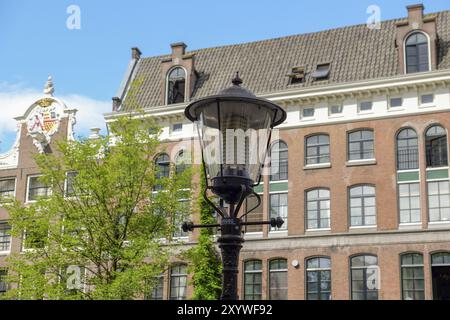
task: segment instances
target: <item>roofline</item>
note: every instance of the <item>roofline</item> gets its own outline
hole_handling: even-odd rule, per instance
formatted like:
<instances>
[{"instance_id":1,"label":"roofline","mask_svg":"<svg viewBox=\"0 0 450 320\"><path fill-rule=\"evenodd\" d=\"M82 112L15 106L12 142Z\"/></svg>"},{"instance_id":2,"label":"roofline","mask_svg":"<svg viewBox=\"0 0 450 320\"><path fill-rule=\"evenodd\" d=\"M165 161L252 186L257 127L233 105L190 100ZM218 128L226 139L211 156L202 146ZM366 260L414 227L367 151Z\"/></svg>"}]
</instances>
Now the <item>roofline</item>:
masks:
<instances>
[{"instance_id":1,"label":"roofline","mask_svg":"<svg viewBox=\"0 0 450 320\"><path fill-rule=\"evenodd\" d=\"M360 23L358 24L341 26L328 29L321 30L302 33L297 33L276 37L245 42L229 44L206 47L195 49L190 51L186 51L186 54L194 54L206 50L210 50L228 47L245 45L249 44L262 43L268 41L280 40L283 39L300 36L305 36L315 34L350 28L354 28L364 26L367 24L365 23ZM158 55L145 57L141 59L163 59L171 56L170 53ZM394 18L381 21L381 24L398 21L403 21L409 19L406 15L405 17ZM424 19L427 17L446 12L450 12L450 10L443 10L435 12L424 13Z\"/></svg>"},{"instance_id":2,"label":"roofline","mask_svg":"<svg viewBox=\"0 0 450 320\"><path fill-rule=\"evenodd\" d=\"M428 72L409 74L368 80L349 82L315 87L299 88L260 94L256 94L258 97L267 99L271 101L277 101L310 98L319 98L328 96L348 94L360 91L365 91L395 87L437 82L450 82L450 69L446 69ZM179 103L181 104L156 106L144 108L144 113L157 116L162 115L175 114L182 113L189 103ZM107 122L121 115L129 114L137 111L133 111L113 112L105 113L104 117Z\"/></svg>"}]
</instances>

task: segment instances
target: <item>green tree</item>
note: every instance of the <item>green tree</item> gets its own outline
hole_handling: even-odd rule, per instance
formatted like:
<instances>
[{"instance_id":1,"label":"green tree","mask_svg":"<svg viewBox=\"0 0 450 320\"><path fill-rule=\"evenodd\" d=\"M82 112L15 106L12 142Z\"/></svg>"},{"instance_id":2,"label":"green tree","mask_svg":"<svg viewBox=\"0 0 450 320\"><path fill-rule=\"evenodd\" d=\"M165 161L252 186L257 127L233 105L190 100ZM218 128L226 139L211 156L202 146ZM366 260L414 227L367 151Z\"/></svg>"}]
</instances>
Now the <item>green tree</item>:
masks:
<instances>
[{"instance_id":1,"label":"green tree","mask_svg":"<svg viewBox=\"0 0 450 320\"><path fill-rule=\"evenodd\" d=\"M214 243L214 231L210 228L201 228L198 243L195 247L187 251L186 256L191 262L189 268L189 272L193 274L191 282L194 288L192 299L197 300L216 300L220 298L222 281L222 267L220 255L217 250ZM212 213L212 209L200 193L198 200L198 208L200 212L200 224L212 224L218 222ZM205 186L203 169L201 171L200 186L203 191Z\"/></svg>"},{"instance_id":2,"label":"green tree","mask_svg":"<svg viewBox=\"0 0 450 320\"><path fill-rule=\"evenodd\" d=\"M179 201L180 193L191 180L190 171L157 180L153 157L161 148L159 140L160 129L153 119L138 112L119 117L109 125L110 136L102 136L97 139L83 139L76 141L59 141L55 154L41 154L35 158L42 175L40 182L51 189L51 195L26 205L16 202L8 206L12 236L24 239L24 250L19 254L12 254L8 259L8 281L17 284L1 298L15 299L133 299L145 296L156 283L156 277L166 269L176 244L161 239L171 239L175 226L169 222L182 220L189 212L189 208ZM153 193L155 184L161 185L163 190ZM183 191L183 198L190 198L190 191Z\"/></svg>"}]
</instances>

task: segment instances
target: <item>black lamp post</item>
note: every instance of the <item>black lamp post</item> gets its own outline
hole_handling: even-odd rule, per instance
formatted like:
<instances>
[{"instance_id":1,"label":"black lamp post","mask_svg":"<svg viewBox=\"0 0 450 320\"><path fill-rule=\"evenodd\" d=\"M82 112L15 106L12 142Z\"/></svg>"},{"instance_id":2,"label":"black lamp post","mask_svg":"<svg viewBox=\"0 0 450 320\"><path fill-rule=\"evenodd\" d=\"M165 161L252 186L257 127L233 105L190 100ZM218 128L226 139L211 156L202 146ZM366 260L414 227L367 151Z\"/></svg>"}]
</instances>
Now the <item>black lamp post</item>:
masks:
<instances>
[{"instance_id":1,"label":"black lamp post","mask_svg":"<svg viewBox=\"0 0 450 320\"><path fill-rule=\"evenodd\" d=\"M273 227L281 227L284 222L280 217L260 222L244 222L243 218L261 203L260 196L254 192L254 187L260 184L262 166L265 160L271 136L272 129L283 122L286 118L286 112L279 106L265 99L257 98L253 93L241 87L242 81L237 73L232 86L221 91L216 95L203 98L189 104L185 110L185 116L197 125L202 152L203 167L205 171L206 187L203 194L205 199L221 217L221 224L195 225L191 222L185 222L182 227L185 232L202 227L220 227L221 235L218 240L222 255L223 271L223 281L222 300L237 300L237 281L239 254L244 240L242 234L242 226L249 225L269 224ZM252 194L258 199L258 205L239 215L241 207L245 199ZM227 213L222 206L215 205L207 196L208 189L229 205Z\"/></svg>"}]
</instances>

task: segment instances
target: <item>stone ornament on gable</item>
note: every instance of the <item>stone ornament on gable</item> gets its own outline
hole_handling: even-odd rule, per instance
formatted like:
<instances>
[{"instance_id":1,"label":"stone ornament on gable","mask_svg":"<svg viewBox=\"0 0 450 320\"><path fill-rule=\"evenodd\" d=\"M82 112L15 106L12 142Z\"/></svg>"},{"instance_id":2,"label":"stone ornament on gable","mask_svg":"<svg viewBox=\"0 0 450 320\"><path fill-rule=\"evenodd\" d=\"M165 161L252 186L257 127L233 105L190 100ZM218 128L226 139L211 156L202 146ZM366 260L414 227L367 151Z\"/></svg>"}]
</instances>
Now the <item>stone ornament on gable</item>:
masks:
<instances>
[{"instance_id":1,"label":"stone ornament on gable","mask_svg":"<svg viewBox=\"0 0 450 320\"><path fill-rule=\"evenodd\" d=\"M33 105L29 114L26 120L28 135L32 137L33 143L37 148L40 153L44 152L46 146L50 144L51 138L58 130L63 112L63 108L53 97L54 89L52 79L50 76L46 83L44 90L45 97L39 100Z\"/></svg>"}]
</instances>

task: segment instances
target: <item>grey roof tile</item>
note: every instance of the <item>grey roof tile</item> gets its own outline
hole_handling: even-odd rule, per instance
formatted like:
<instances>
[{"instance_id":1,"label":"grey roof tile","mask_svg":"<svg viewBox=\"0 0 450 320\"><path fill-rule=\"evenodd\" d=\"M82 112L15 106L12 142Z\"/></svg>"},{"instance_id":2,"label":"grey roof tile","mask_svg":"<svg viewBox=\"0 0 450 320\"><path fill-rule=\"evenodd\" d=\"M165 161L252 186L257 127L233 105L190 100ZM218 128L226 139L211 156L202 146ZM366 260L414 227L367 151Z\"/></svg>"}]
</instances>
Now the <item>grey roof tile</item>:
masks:
<instances>
[{"instance_id":1,"label":"grey roof tile","mask_svg":"<svg viewBox=\"0 0 450 320\"><path fill-rule=\"evenodd\" d=\"M381 29L369 29L365 24L345 27L306 34L295 35L260 41L202 49L186 52L195 54L195 68L200 76L195 88L192 99L214 94L228 86L235 72L239 71L245 87L257 94L269 93L297 87L309 87L394 76L398 74L398 52L395 46L396 28L395 23L403 19L395 19L382 22ZM161 97L160 70L161 59L170 57L170 55L141 58L134 78L143 79L143 84L136 96L136 100L143 108L162 105ZM439 40L438 61L438 69L450 69L450 11L437 12L437 31ZM292 67L306 65L308 73L320 62L331 62L331 69L329 79L324 81L315 81L309 76L303 84L289 84L289 79L286 75L291 71Z\"/></svg>"}]
</instances>

